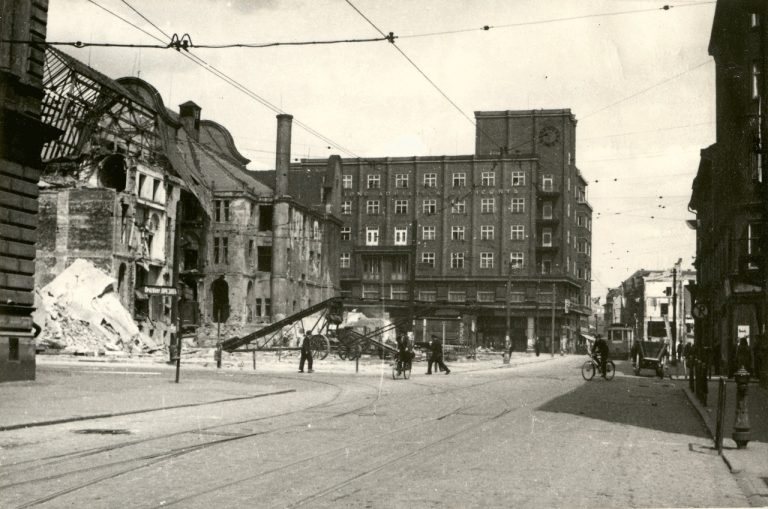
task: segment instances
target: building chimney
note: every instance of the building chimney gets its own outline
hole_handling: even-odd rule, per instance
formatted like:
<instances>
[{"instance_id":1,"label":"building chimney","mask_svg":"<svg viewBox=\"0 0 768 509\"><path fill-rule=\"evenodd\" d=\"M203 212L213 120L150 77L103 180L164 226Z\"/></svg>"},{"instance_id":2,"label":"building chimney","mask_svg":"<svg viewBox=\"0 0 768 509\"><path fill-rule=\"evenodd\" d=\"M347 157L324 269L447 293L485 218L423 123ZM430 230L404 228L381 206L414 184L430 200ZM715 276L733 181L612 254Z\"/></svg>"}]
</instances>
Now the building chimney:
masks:
<instances>
[{"instance_id":1,"label":"building chimney","mask_svg":"<svg viewBox=\"0 0 768 509\"><path fill-rule=\"evenodd\" d=\"M285 318L291 309L289 305L289 274L291 259L295 252L290 249L290 204L288 194L292 116L287 114L277 115L278 122L276 156L275 187L274 203L272 221L272 261L270 281L272 320L277 321Z\"/></svg>"},{"instance_id":2,"label":"building chimney","mask_svg":"<svg viewBox=\"0 0 768 509\"><path fill-rule=\"evenodd\" d=\"M276 197L280 197L288 195L291 140L292 115L286 114L281 114L276 116L278 121L276 148L276 180L275 193Z\"/></svg>"},{"instance_id":3,"label":"building chimney","mask_svg":"<svg viewBox=\"0 0 768 509\"><path fill-rule=\"evenodd\" d=\"M341 157L337 155L331 155L328 160L325 178L325 199L326 213L340 215L342 170Z\"/></svg>"},{"instance_id":4,"label":"building chimney","mask_svg":"<svg viewBox=\"0 0 768 509\"><path fill-rule=\"evenodd\" d=\"M199 133L201 112L201 108L195 103L191 101L187 101L179 106L180 121L188 135L196 141L199 141Z\"/></svg>"}]
</instances>

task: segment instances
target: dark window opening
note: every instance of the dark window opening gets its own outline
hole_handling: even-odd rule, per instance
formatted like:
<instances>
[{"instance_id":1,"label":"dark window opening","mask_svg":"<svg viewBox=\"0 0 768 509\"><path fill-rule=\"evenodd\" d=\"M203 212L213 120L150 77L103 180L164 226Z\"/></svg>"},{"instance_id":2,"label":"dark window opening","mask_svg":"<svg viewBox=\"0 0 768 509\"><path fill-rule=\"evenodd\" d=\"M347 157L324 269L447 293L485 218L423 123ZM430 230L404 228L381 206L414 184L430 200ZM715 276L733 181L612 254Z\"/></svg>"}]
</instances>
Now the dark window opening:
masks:
<instances>
[{"instance_id":1,"label":"dark window opening","mask_svg":"<svg viewBox=\"0 0 768 509\"><path fill-rule=\"evenodd\" d=\"M223 323L228 320L230 311L228 293L229 292L228 283L224 280L223 276L213 282L211 286L211 290L213 298L213 320L219 323Z\"/></svg>"},{"instance_id":2,"label":"dark window opening","mask_svg":"<svg viewBox=\"0 0 768 509\"><path fill-rule=\"evenodd\" d=\"M262 314L262 300L261 298L257 298L256 300L255 298L255 316L258 317L264 316Z\"/></svg>"},{"instance_id":3,"label":"dark window opening","mask_svg":"<svg viewBox=\"0 0 768 509\"><path fill-rule=\"evenodd\" d=\"M104 159L98 173L98 180L102 186L121 192L125 190L127 177L126 176L126 168L123 156L113 155Z\"/></svg>"},{"instance_id":4,"label":"dark window opening","mask_svg":"<svg viewBox=\"0 0 768 509\"><path fill-rule=\"evenodd\" d=\"M271 271L272 255L272 246L258 246L257 249L257 271L269 272Z\"/></svg>"},{"instance_id":5,"label":"dark window opening","mask_svg":"<svg viewBox=\"0 0 768 509\"><path fill-rule=\"evenodd\" d=\"M19 339L14 337L11 338L9 338L9 342L8 359L10 361L19 361Z\"/></svg>"},{"instance_id":6,"label":"dark window opening","mask_svg":"<svg viewBox=\"0 0 768 509\"><path fill-rule=\"evenodd\" d=\"M193 270L198 268L198 253L197 249L192 249L186 248L188 249L184 249L184 270Z\"/></svg>"},{"instance_id":7,"label":"dark window opening","mask_svg":"<svg viewBox=\"0 0 768 509\"><path fill-rule=\"evenodd\" d=\"M669 314L669 304L667 303L662 303L660 306L660 311L662 316L668 316Z\"/></svg>"},{"instance_id":8,"label":"dark window opening","mask_svg":"<svg viewBox=\"0 0 768 509\"><path fill-rule=\"evenodd\" d=\"M273 214L273 207L270 205L260 205L259 208L259 231L272 231Z\"/></svg>"}]
</instances>

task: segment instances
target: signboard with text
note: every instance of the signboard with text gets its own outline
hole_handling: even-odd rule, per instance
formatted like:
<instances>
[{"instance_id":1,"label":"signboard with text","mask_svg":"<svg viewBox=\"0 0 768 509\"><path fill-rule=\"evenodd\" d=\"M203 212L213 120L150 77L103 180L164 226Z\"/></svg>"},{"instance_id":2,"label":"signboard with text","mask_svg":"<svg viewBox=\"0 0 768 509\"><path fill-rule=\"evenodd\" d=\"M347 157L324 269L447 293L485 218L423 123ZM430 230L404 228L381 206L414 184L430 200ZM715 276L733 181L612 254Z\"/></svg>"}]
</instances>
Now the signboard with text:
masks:
<instances>
[{"instance_id":1,"label":"signboard with text","mask_svg":"<svg viewBox=\"0 0 768 509\"><path fill-rule=\"evenodd\" d=\"M177 295L177 290L175 287L163 286L143 286L143 292L147 295L175 296Z\"/></svg>"}]
</instances>

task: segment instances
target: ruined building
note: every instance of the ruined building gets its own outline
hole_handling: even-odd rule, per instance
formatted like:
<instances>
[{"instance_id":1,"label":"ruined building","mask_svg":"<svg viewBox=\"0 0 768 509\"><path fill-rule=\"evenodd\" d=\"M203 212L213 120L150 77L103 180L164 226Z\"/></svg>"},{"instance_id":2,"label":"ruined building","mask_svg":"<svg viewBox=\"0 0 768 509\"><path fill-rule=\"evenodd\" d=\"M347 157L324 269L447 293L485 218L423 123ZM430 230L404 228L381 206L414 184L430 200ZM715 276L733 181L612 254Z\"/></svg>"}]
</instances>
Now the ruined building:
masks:
<instances>
[{"instance_id":1,"label":"ruined building","mask_svg":"<svg viewBox=\"0 0 768 509\"><path fill-rule=\"evenodd\" d=\"M188 100L176 112L166 108L157 90L144 80L130 77L113 80L56 49L46 50L44 119L65 133L43 147L42 156L45 167L41 185L40 234L37 257L37 287L42 287L76 259L84 258L114 277L120 300L150 337L168 342L176 314L171 297L147 291L153 287L178 287L181 296L179 310L186 324L224 323L238 327L284 315L307 303L318 302L337 294L338 276L331 262L340 224L329 209L320 211L297 202L286 193L288 182L270 188L245 168L249 161L238 152L228 131L218 123L201 119L201 107ZM290 115L279 116L278 163L290 155Z\"/></svg>"}]
</instances>

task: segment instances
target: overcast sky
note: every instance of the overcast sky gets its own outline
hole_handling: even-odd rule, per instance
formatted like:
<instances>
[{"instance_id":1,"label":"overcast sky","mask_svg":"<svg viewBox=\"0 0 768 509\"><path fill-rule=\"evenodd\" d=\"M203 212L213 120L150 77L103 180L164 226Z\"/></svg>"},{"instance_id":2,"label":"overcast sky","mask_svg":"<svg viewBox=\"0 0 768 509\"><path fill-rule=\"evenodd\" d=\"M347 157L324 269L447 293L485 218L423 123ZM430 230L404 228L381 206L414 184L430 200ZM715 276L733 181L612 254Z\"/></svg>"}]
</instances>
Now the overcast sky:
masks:
<instances>
[{"instance_id":1,"label":"overcast sky","mask_svg":"<svg viewBox=\"0 0 768 509\"><path fill-rule=\"evenodd\" d=\"M263 48L195 49L194 54L248 88L253 94L247 95L170 49L62 48L110 77L139 76L155 86L171 109L190 99L202 107L202 116L227 126L252 169L274 169L276 113L254 98L254 94L333 141L333 146L294 124L292 157L358 156L362 157L471 154L474 150L473 111L570 107L577 119L577 165L589 183L588 198L593 207L593 296L603 295L637 269L668 269L680 258L688 269L695 253L695 234L683 221L695 217L686 209L701 150L714 142L715 110L714 65L707 52L715 2L677 1L664 11L663 2L643 0L350 0L380 30L396 34L398 47L463 111L453 107L389 42ZM194 44L259 43L369 38L381 35L344 0L50 0L47 40L151 44L157 41L95 5L103 6L167 42L164 35L133 11L126 2L168 34L189 34Z\"/></svg>"}]
</instances>

